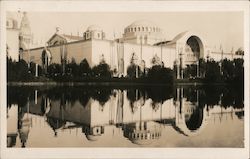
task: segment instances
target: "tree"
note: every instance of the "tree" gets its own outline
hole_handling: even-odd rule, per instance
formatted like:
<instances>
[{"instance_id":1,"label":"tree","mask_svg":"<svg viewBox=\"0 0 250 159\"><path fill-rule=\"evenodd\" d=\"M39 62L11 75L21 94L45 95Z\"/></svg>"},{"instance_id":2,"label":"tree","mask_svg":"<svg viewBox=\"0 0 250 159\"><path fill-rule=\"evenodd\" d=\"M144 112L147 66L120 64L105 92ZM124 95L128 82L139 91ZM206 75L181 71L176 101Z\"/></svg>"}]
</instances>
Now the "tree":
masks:
<instances>
[{"instance_id":1,"label":"tree","mask_svg":"<svg viewBox=\"0 0 250 159\"><path fill-rule=\"evenodd\" d=\"M229 82L233 79L234 73L234 66L233 62L228 60L229 59L224 59L222 62L222 78L225 82Z\"/></svg>"},{"instance_id":2,"label":"tree","mask_svg":"<svg viewBox=\"0 0 250 159\"><path fill-rule=\"evenodd\" d=\"M173 81L174 77L174 73L171 69L163 67L159 65L154 65L156 66L153 66L149 69L148 74L148 79L149 81L158 82L170 83L170 85Z\"/></svg>"},{"instance_id":3,"label":"tree","mask_svg":"<svg viewBox=\"0 0 250 159\"><path fill-rule=\"evenodd\" d=\"M130 78L136 78L136 71L138 71L138 74L139 76L143 74L143 73L140 69L138 65L134 64L132 64L128 66L127 71L127 76Z\"/></svg>"},{"instance_id":4,"label":"tree","mask_svg":"<svg viewBox=\"0 0 250 159\"><path fill-rule=\"evenodd\" d=\"M53 63L54 64L49 65L48 68L48 73L49 77L54 77L60 75L62 71L61 65Z\"/></svg>"},{"instance_id":5,"label":"tree","mask_svg":"<svg viewBox=\"0 0 250 159\"><path fill-rule=\"evenodd\" d=\"M73 57L71 61L71 62L66 65L66 74L70 75L71 76L75 77L79 76L80 73L79 68L79 67L76 63L75 59Z\"/></svg>"},{"instance_id":6,"label":"tree","mask_svg":"<svg viewBox=\"0 0 250 159\"><path fill-rule=\"evenodd\" d=\"M233 60L234 66L234 77L232 81L234 84L238 84L242 86L244 85L244 60L242 59L235 59Z\"/></svg>"},{"instance_id":7,"label":"tree","mask_svg":"<svg viewBox=\"0 0 250 159\"><path fill-rule=\"evenodd\" d=\"M134 53L133 53L130 60L130 64L127 69L127 76L130 78L136 78L136 75L137 73L139 78L143 73L140 69L139 65L138 64L138 58L136 54Z\"/></svg>"},{"instance_id":8,"label":"tree","mask_svg":"<svg viewBox=\"0 0 250 159\"><path fill-rule=\"evenodd\" d=\"M100 64L93 67L92 70L94 76L97 77L104 77L108 78L106 77L110 78L111 76L110 66L105 62L101 62Z\"/></svg>"},{"instance_id":9,"label":"tree","mask_svg":"<svg viewBox=\"0 0 250 159\"><path fill-rule=\"evenodd\" d=\"M199 61L199 74L201 78L204 78L205 77L206 69L206 61L202 58L200 58Z\"/></svg>"},{"instance_id":10,"label":"tree","mask_svg":"<svg viewBox=\"0 0 250 159\"><path fill-rule=\"evenodd\" d=\"M220 69L219 63L214 61L213 59L212 61L208 61L207 63L206 70L205 81L209 83L217 82L221 82L221 78Z\"/></svg>"},{"instance_id":11,"label":"tree","mask_svg":"<svg viewBox=\"0 0 250 159\"><path fill-rule=\"evenodd\" d=\"M87 60L84 58L80 63L79 68L79 72L81 76L89 76L91 71L91 69L89 65Z\"/></svg>"},{"instance_id":12,"label":"tree","mask_svg":"<svg viewBox=\"0 0 250 159\"><path fill-rule=\"evenodd\" d=\"M189 65L188 64L184 70L184 78L189 78L196 77L197 73L197 65L193 64Z\"/></svg>"}]
</instances>

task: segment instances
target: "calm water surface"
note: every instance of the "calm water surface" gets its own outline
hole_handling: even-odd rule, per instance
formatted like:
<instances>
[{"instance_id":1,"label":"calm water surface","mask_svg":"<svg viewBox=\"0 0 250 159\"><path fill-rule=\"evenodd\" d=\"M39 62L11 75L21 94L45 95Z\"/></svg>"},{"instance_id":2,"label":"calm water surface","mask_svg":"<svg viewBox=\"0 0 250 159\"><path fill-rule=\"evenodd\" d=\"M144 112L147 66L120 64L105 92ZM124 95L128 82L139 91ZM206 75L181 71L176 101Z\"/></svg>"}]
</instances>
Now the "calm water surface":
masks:
<instances>
[{"instance_id":1,"label":"calm water surface","mask_svg":"<svg viewBox=\"0 0 250 159\"><path fill-rule=\"evenodd\" d=\"M244 147L244 109L243 90L238 88L220 87L180 87L176 88L162 87L115 88L103 87L8 87L7 124L7 143L8 147Z\"/></svg>"}]
</instances>

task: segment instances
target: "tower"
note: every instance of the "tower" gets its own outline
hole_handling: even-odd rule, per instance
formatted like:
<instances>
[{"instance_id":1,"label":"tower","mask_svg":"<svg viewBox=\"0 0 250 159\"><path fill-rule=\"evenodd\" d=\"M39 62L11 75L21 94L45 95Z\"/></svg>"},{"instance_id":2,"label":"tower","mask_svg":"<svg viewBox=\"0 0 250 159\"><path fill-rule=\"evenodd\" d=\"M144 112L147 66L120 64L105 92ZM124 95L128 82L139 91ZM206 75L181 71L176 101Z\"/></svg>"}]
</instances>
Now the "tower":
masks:
<instances>
[{"instance_id":1,"label":"tower","mask_svg":"<svg viewBox=\"0 0 250 159\"><path fill-rule=\"evenodd\" d=\"M30 25L27 15L26 11L25 13L24 11L20 26L19 41L19 55L20 53L19 57L19 59L21 55L22 57L22 51L28 49L29 49L32 41L32 37Z\"/></svg>"}]
</instances>

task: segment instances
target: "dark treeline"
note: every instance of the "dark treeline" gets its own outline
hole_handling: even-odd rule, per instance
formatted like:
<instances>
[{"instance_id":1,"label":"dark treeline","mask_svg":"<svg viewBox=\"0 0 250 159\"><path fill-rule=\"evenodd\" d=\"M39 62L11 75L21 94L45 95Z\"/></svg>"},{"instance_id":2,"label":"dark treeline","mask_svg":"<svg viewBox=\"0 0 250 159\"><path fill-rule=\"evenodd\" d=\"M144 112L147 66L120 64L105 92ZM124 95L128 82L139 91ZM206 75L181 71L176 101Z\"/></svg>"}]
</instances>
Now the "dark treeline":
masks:
<instances>
[{"instance_id":1,"label":"dark treeline","mask_svg":"<svg viewBox=\"0 0 250 159\"><path fill-rule=\"evenodd\" d=\"M132 111L138 105L143 105L147 99L152 99L152 105L156 110L158 105L163 103L167 100L172 98L176 101L183 97L189 101L196 104L198 100L198 106L202 108L206 106L211 107L216 105L220 105L226 108L232 106L235 108L244 108L244 89L237 87L224 87L226 86L216 87L202 86L198 88L196 87L176 88L165 86L167 87L149 87L127 88L121 88L119 89L107 87L54 87L50 88L36 87L8 87L8 107L12 104L17 104L22 107L26 105L29 100L34 102L35 90L39 90L37 94L38 98L48 98L52 101L59 101L62 106L69 102L73 106L76 101L79 101L84 108L91 99L98 101L101 106L104 106L105 104L110 98L118 96L118 92L128 91L126 96L129 101ZM179 94L176 92L179 91ZM183 93L181 96L181 92Z\"/></svg>"},{"instance_id":2,"label":"dark treeline","mask_svg":"<svg viewBox=\"0 0 250 159\"><path fill-rule=\"evenodd\" d=\"M219 86L213 87L206 85L200 87L195 89L191 87L189 87L183 88L183 96L189 101L193 103L199 103L199 107L203 107L207 105L208 107L212 107L216 105L220 105L225 108L232 106L235 108L243 108L244 106L244 88L235 86L234 85L230 86Z\"/></svg>"},{"instance_id":3,"label":"dark treeline","mask_svg":"<svg viewBox=\"0 0 250 159\"><path fill-rule=\"evenodd\" d=\"M22 82L29 81L54 81L63 82L74 81L79 82L84 81L88 82L89 81L97 81L95 82L102 81L117 81L132 82L130 81L139 82L150 82L154 81L163 83L173 83L174 75L171 69L156 65L151 68L147 69L148 73L144 72L136 65L131 64L127 69L128 75L125 77L121 76L118 81L117 73L117 69L111 70L109 65L105 61L101 61L98 65L96 65L91 68L86 59L82 60L79 65L72 58L72 61L64 65L60 64L54 64L56 63L51 64L47 67L38 66L38 77L35 77L36 68L35 63L32 62L28 64L23 59L17 62L7 58L7 77L8 81L18 81ZM136 76L138 70L138 76Z\"/></svg>"},{"instance_id":4,"label":"dark treeline","mask_svg":"<svg viewBox=\"0 0 250 159\"><path fill-rule=\"evenodd\" d=\"M232 84L243 85L244 83L244 60L242 59L235 59L231 61L232 60L225 59L220 62L217 62L213 60L209 60L205 61L204 59L200 59L199 62L199 68L198 79L202 80L206 83L228 83ZM191 64L193 65L189 65L183 70L183 75L185 79L190 79L197 78L197 65L195 64Z\"/></svg>"},{"instance_id":5,"label":"dark treeline","mask_svg":"<svg viewBox=\"0 0 250 159\"><path fill-rule=\"evenodd\" d=\"M119 89L107 87L54 87L50 88L34 87L16 87L8 86L8 105L13 104L17 104L24 107L28 99L33 100L34 98L34 94L35 90L38 90L38 97L44 97L48 98L52 100L60 100L62 104L68 102L73 105L78 100L83 106L87 106L86 105L91 98L98 101L100 105L104 105L112 96L117 97L117 90L122 91L127 90L127 98L132 104L141 99L146 100L150 98L154 102L158 103L158 102L162 103L166 100L172 97L173 93L173 87L151 87L129 88L121 88Z\"/></svg>"},{"instance_id":6,"label":"dark treeline","mask_svg":"<svg viewBox=\"0 0 250 159\"><path fill-rule=\"evenodd\" d=\"M66 82L70 81L83 82L93 81L96 82L100 81L115 82L136 82L157 83L172 84L177 77L177 66L174 66L173 70L169 68L164 67L164 64L154 63L152 61L152 67L150 68L145 67L143 68L133 62L128 66L127 71L127 76L125 77L122 76L118 78L117 69L111 70L110 66L104 61L102 61L97 65L90 67L86 59L82 60L78 65L73 58L71 62L64 64L51 64L47 67L38 66L38 77L35 77L36 67L35 63L32 62L28 64L23 59L17 62L10 60L12 59L7 58L7 75L8 81L51 81ZM181 71L179 72L183 72L183 78L190 81L195 80L206 83L227 83L241 85L243 86L244 82L244 59L235 59L231 61L225 58L222 62L217 62L213 60L208 60L200 59L198 66L199 67L197 70L197 64L188 65Z\"/></svg>"}]
</instances>

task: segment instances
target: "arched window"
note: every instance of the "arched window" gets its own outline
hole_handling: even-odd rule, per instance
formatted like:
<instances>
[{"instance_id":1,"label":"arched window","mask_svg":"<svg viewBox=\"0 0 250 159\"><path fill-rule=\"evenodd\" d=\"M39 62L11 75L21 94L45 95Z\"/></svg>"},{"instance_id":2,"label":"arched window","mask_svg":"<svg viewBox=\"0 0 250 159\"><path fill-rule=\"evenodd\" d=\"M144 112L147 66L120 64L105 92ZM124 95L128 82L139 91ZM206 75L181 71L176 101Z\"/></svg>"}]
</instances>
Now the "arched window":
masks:
<instances>
[{"instance_id":1,"label":"arched window","mask_svg":"<svg viewBox=\"0 0 250 159\"><path fill-rule=\"evenodd\" d=\"M144 31L144 27L142 27L142 31Z\"/></svg>"},{"instance_id":2,"label":"arched window","mask_svg":"<svg viewBox=\"0 0 250 159\"><path fill-rule=\"evenodd\" d=\"M148 27L146 27L146 31L148 31Z\"/></svg>"},{"instance_id":3,"label":"arched window","mask_svg":"<svg viewBox=\"0 0 250 159\"><path fill-rule=\"evenodd\" d=\"M86 39L89 39L89 33L86 33Z\"/></svg>"},{"instance_id":4,"label":"arched window","mask_svg":"<svg viewBox=\"0 0 250 159\"><path fill-rule=\"evenodd\" d=\"M42 58L41 56L42 61L42 65L44 68L46 73L47 73L47 69L51 61L52 57L50 51L46 49L45 48L42 52Z\"/></svg>"},{"instance_id":5,"label":"arched window","mask_svg":"<svg viewBox=\"0 0 250 159\"><path fill-rule=\"evenodd\" d=\"M140 27L138 27L138 31L140 31Z\"/></svg>"},{"instance_id":6,"label":"arched window","mask_svg":"<svg viewBox=\"0 0 250 159\"><path fill-rule=\"evenodd\" d=\"M134 28L135 33L136 32L136 28Z\"/></svg>"}]
</instances>

